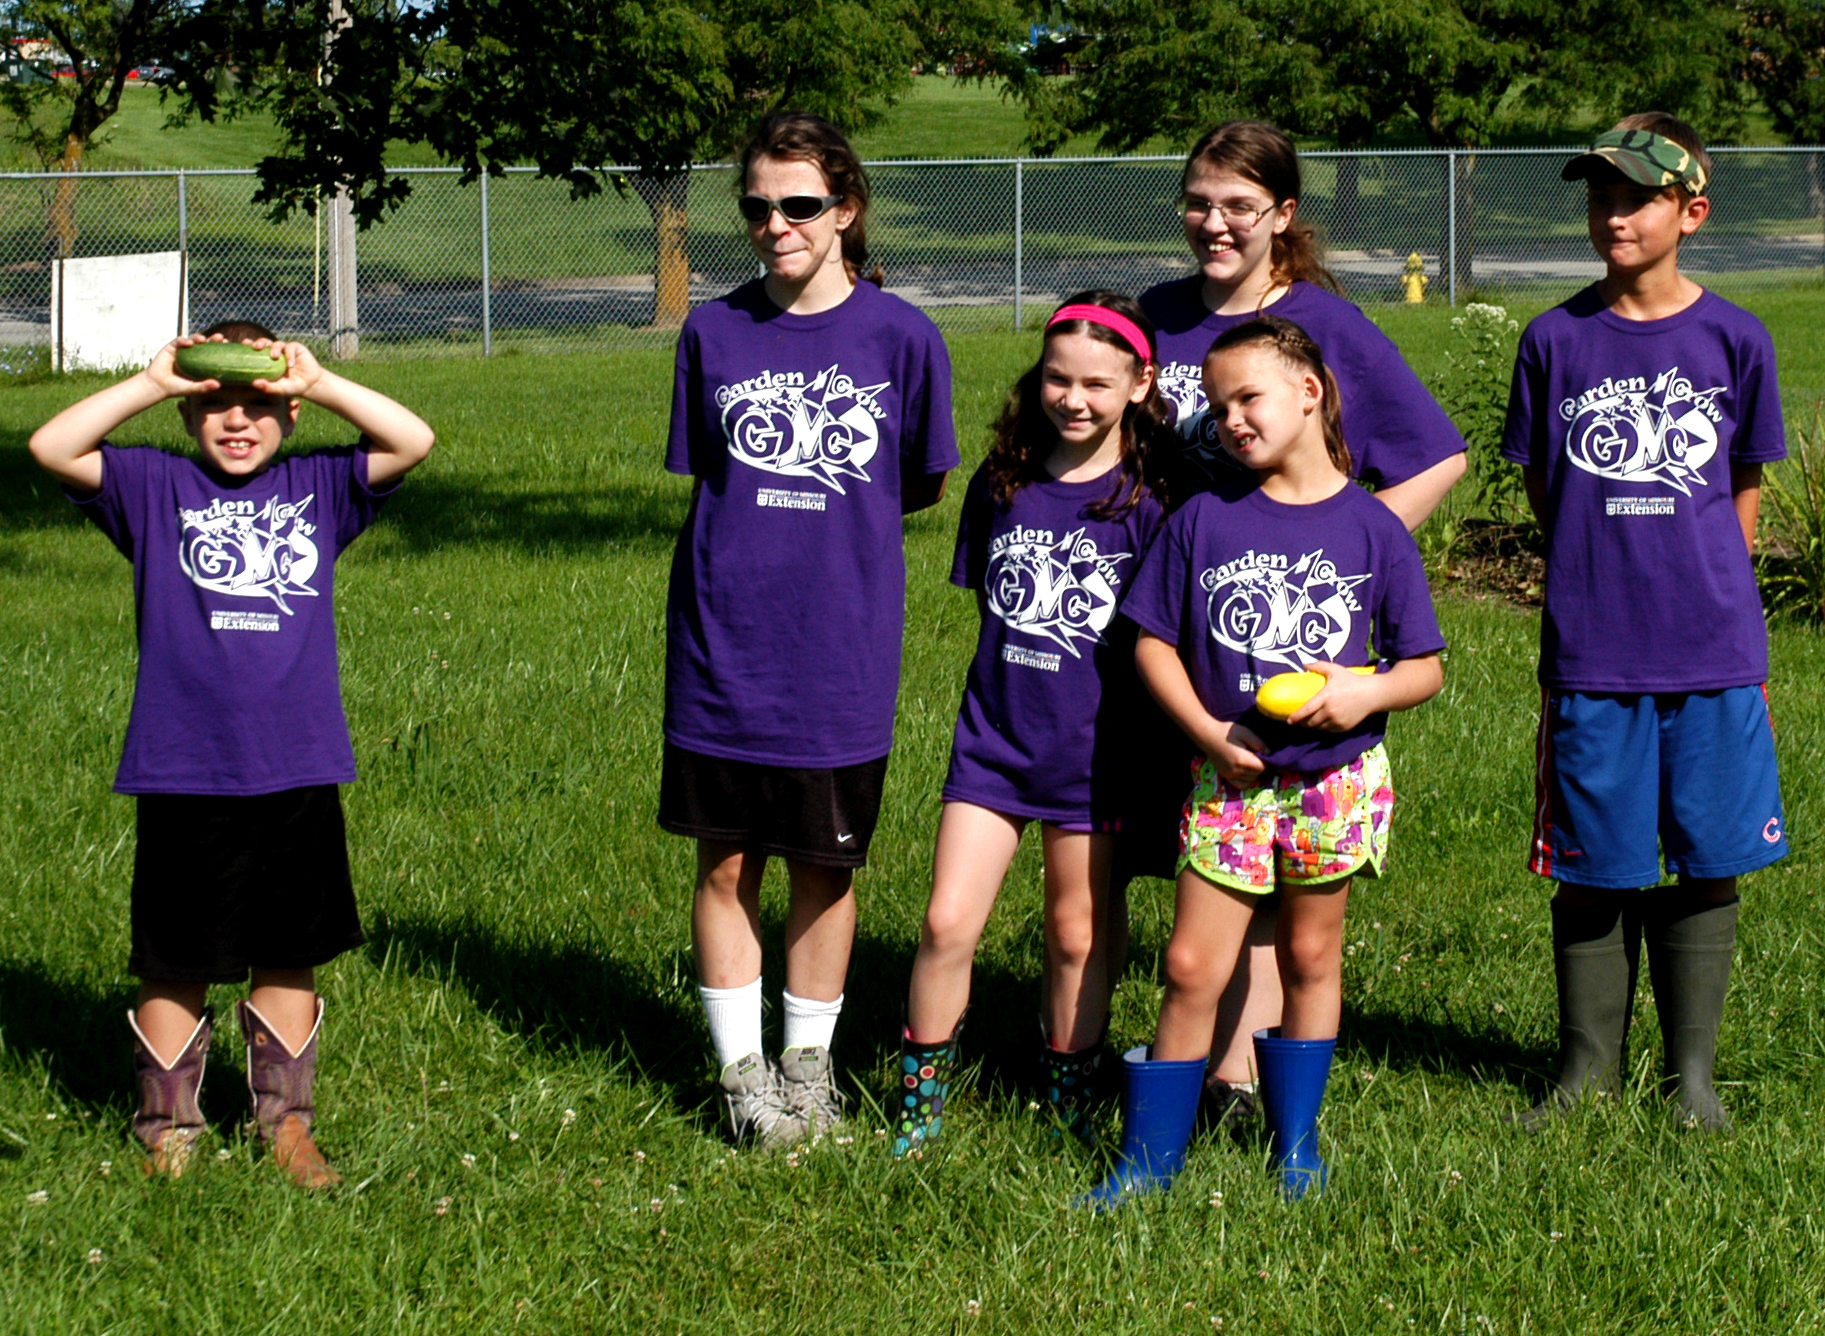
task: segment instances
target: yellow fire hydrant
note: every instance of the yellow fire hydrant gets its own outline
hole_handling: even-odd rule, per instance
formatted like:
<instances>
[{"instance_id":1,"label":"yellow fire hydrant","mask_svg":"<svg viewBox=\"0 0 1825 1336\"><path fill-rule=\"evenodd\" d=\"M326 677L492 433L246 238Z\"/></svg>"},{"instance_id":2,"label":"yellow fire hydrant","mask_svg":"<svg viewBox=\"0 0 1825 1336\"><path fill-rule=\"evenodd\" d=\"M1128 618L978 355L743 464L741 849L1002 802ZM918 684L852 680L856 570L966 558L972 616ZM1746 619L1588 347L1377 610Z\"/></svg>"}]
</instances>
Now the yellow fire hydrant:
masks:
<instances>
[{"instance_id":1,"label":"yellow fire hydrant","mask_svg":"<svg viewBox=\"0 0 1825 1336\"><path fill-rule=\"evenodd\" d=\"M1399 280L1406 302L1412 304L1423 303L1429 279L1424 271L1424 262L1418 251L1409 255Z\"/></svg>"}]
</instances>

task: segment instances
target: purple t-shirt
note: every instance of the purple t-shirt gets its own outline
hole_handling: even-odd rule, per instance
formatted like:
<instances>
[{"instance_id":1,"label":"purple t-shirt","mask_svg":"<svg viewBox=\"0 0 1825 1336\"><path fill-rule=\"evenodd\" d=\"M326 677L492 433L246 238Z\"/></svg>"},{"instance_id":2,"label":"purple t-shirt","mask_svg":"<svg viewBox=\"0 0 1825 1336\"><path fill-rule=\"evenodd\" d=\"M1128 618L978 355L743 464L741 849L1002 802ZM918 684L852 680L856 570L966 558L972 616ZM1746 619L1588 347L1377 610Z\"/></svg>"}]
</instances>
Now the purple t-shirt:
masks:
<instances>
[{"instance_id":1,"label":"purple t-shirt","mask_svg":"<svg viewBox=\"0 0 1825 1336\"><path fill-rule=\"evenodd\" d=\"M875 760L890 752L903 629L902 479L942 473L957 465L947 351L934 324L916 308L864 281L840 306L812 316L780 312L757 280L690 313L680 338L666 467L701 482L674 552L668 601L665 736L678 747L723 758L794 768L831 768Z\"/></svg>"},{"instance_id":2,"label":"purple t-shirt","mask_svg":"<svg viewBox=\"0 0 1825 1336\"><path fill-rule=\"evenodd\" d=\"M1467 449L1461 434L1402 358L1395 344L1350 301L1300 280L1262 312L1298 323L1318 346L1338 385L1344 434L1351 453L1354 476L1377 489L1402 482ZM1157 329L1160 391L1176 410L1176 425L1184 446L1175 497L1243 472L1221 445L1215 420L1210 417L1202 379L1202 363L1216 337L1254 316L1212 314L1202 302L1199 275L1151 287L1138 301Z\"/></svg>"},{"instance_id":3,"label":"purple t-shirt","mask_svg":"<svg viewBox=\"0 0 1825 1336\"><path fill-rule=\"evenodd\" d=\"M1760 320L1710 292L1675 316L1653 321L1629 321L1607 310L1593 286L1530 322L1520 341L1502 451L1508 460L1545 469L1548 550L1539 678L1552 689L1622 693L1700 691L1763 683L1767 677L1767 637L1757 586L1731 492L1730 465L1781 460L1786 454L1772 343Z\"/></svg>"},{"instance_id":4,"label":"purple t-shirt","mask_svg":"<svg viewBox=\"0 0 1825 1336\"><path fill-rule=\"evenodd\" d=\"M1124 590L1162 522L1161 507L1149 494L1121 518L1094 519L1085 512L1112 494L1117 478L1111 473L1090 481L1043 480L1022 485L1004 506L994 502L986 464L973 476L963 505L951 582L981 592L983 613L977 651L964 688L943 799L969 802L1012 816L1072 823L1111 821L1122 814L1137 679L1133 669L1133 637L1113 616Z\"/></svg>"},{"instance_id":5,"label":"purple t-shirt","mask_svg":"<svg viewBox=\"0 0 1825 1336\"><path fill-rule=\"evenodd\" d=\"M103 487L90 498L71 498L132 563L139 648L136 688L115 789L130 794L256 795L355 779L355 763L340 695L333 599L334 563L341 552L372 522L387 494L369 488L367 452L355 446L282 457L251 479L218 478L193 459L151 448L103 446Z\"/></svg>"},{"instance_id":6,"label":"purple t-shirt","mask_svg":"<svg viewBox=\"0 0 1825 1336\"><path fill-rule=\"evenodd\" d=\"M1136 576L1120 611L1144 629L1176 646L1201 703L1218 721L1241 721L1268 746L1263 758L1271 768L1321 772L1345 764L1377 743L1385 734L1386 714L1372 715L1349 733L1336 733L1270 720L1254 708L1254 693L1264 679L1320 659L1351 667L1423 656L1444 649L1417 545L1393 512L1353 483L1323 502L1294 506L1274 501L1248 480L1196 495L1172 516Z\"/></svg>"}]
</instances>

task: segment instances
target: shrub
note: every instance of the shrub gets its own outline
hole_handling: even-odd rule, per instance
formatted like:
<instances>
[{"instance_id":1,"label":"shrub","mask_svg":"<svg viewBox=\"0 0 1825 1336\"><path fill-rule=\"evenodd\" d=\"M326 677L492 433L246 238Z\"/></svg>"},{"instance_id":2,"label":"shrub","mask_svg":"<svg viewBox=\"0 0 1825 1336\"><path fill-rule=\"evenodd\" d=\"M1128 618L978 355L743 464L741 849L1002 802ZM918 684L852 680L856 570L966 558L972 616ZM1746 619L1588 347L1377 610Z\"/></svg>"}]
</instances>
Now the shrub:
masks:
<instances>
[{"instance_id":1,"label":"shrub","mask_svg":"<svg viewBox=\"0 0 1825 1336\"><path fill-rule=\"evenodd\" d=\"M1771 613L1783 613L1815 620L1825 617L1825 401L1815 404L1811 428L1794 427L1788 461L1764 470L1762 523L1758 537L1756 566L1765 604Z\"/></svg>"},{"instance_id":2,"label":"shrub","mask_svg":"<svg viewBox=\"0 0 1825 1336\"><path fill-rule=\"evenodd\" d=\"M1521 529L1532 529L1533 523L1519 469L1501 457L1500 450L1519 326L1500 305L1473 303L1451 321L1455 339L1446 356L1448 366L1440 391L1440 401L1468 443L1469 474L1474 482L1476 507L1492 520Z\"/></svg>"}]
</instances>

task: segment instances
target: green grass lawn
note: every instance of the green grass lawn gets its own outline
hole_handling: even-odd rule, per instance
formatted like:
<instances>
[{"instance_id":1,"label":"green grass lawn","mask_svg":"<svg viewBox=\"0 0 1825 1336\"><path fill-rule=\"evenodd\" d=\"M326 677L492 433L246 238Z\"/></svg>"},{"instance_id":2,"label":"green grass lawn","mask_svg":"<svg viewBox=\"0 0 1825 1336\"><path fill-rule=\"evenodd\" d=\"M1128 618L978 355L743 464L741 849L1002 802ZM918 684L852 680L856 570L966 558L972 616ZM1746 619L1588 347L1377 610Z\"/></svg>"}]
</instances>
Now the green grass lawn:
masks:
<instances>
[{"instance_id":1,"label":"green grass lawn","mask_svg":"<svg viewBox=\"0 0 1825 1336\"><path fill-rule=\"evenodd\" d=\"M959 493L907 523L909 627L896 747L873 864L859 879L861 930L837 1055L863 1101L845 1134L792 1156L731 1151L718 1139L687 936L691 847L654 827L667 562L688 486L660 470L671 357L653 352L360 366L358 374L425 413L440 448L343 563L340 613L345 696L363 779L345 793L369 945L326 969L318 1129L349 1185L321 1199L295 1193L233 1131L245 1097L234 1037L220 1033L204 1101L217 1133L182 1183L145 1182L127 1137L126 950L132 807L109 792L135 671L128 566L34 471L24 441L38 421L103 382L79 377L0 389L0 858L10 875L0 953L1 1330L28 1332L1201 1332L1768 1332L1825 1328L1825 1135L1816 1116L1825 1067L1820 930L1814 909L1825 787L1811 761L1825 742L1825 645L1812 627L1776 626L1772 686L1794 856L1750 881L1719 1069L1739 1130L1722 1140L1675 1133L1652 1094L1658 1038L1650 998L1638 1010L1630 1098L1526 1139L1502 1121L1532 1100L1553 1057L1555 1016L1544 886L1521 867L1530 818L1536 617L1498 603L1440 595L1452 656L1444 695L1395 723L1391 742L1402 794L1391 873L1353 897L1342 1040L1322 1131L1334 1185L1326 1198L1288 1209L1275 1196L1260 1142L1201 1141L1173 1192L1101 1220L1066 1209L1098 1170L1028 1113L1040 926L1038 857L1024 851L982 948L963 1081L938 1148L919 1163L890 1162L877 1113L922 912L950 727L975 628L970 598L945 584ZM1034 334L956 336L957 419L972 458L1005 387L1035 353ZM1134 952L1114 1009L1117 1047L1150 1035L1171 905L1162 882L1136 892ZM1825 382L1811 309L1784 296L1757 300L1781 347L1791 407ZM1424 374L1441 367L1449 312L1424 309L1381 316ZM117 433L122 440L177 443L176 414L164 407ZM344 440L334 421L307 410L305 444ZM763 913L776 940L784 893L772 882Z\"/></svg>"},{"instance_id":2,"label":"green grass lawn","mask_svg":"<svg viewBox=\"0 0 1825 1336\"><path fill-rule=\"evenodd\" d=\"M994 86L934 75L917 78L906 96L889 111L881 124L856 138L857 147L869 158L1007 157L1018 154L1026 130L1022 106L1001 96ZM249 167L278 148L278 135L269 118L262 114L211 124L192 122L175 129L167 125L177 105L174 99L162 102L155 88L128 86L119 113L107 123L102 141L93 149L86 165L91 169ZM387 157L395 165L433 165L438 160L424 147L396 145ZM10 143L0 155L0 169L36 170L38 165ZM1075 154L1096 152L1092 138L1069 142L1064 151ZM1163 142L1143 149L1150 152L1177 152Z\"/></svg>"}]
</instances>

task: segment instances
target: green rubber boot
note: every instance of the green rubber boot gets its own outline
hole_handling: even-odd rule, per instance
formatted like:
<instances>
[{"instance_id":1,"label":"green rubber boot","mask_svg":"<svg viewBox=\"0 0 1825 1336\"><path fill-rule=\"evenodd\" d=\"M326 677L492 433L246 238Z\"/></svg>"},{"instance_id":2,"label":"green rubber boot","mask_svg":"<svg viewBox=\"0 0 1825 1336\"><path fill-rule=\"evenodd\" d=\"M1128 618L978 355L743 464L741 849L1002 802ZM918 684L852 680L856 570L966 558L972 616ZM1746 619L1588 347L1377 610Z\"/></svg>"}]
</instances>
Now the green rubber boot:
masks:
<instances>
[{"instance_id":1,"label":"green rubber boot","mask_svg":"<svg viewBox=\"0 0 1825 1336\"><path fill-rule=\"evenodd\" d=\"M1730 1131L1731 1122L1712 1085L1715 1055L1734 949L1740 902L1695 905L1689 900L1647 917L1644 933L1664 1041L1665 1073L1661 1091L1674 1101L1681 1125L1716 1133Z\"/></svg>"},{"instance_id":2,"label":"green rubber boot","mask_svg":"<svg viewBox=\"0 0 1825 1336\"><path fill-rule=\"evenodd\" d=\"M1541 1102L1513 1119L1522 1130L1536 1133L1587 1095L1614 1097L1621 1093L1626 1035L1630 1021L1639 963L1640 925L1636 914L1619 896L1596 908L1580 908L1554 901L1551 907L1559 1014L1560 1070L1553 1087Z\"/></svg>"}]
</instances>

